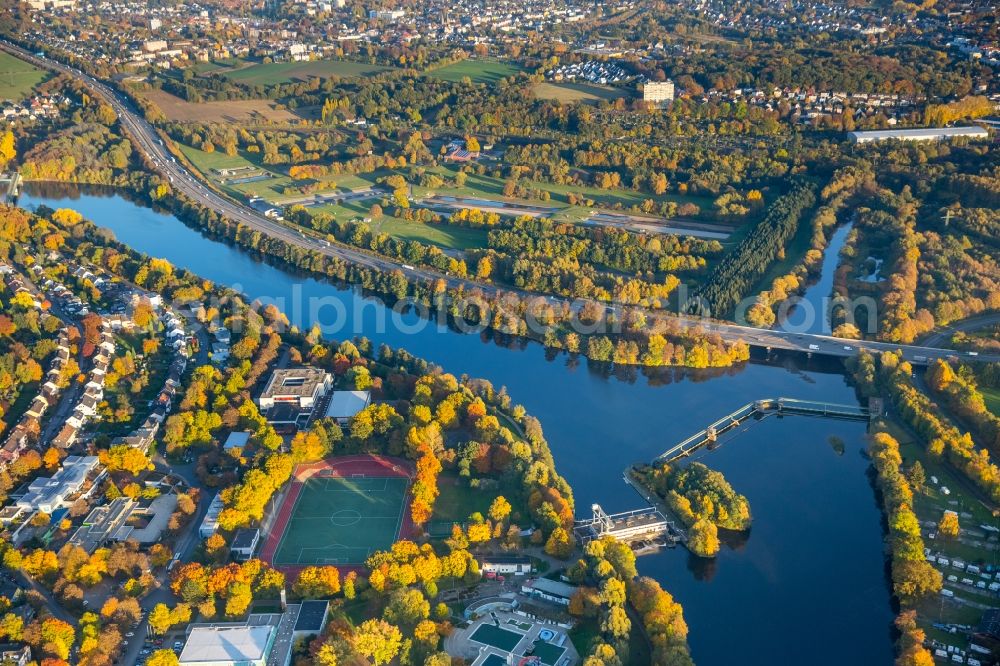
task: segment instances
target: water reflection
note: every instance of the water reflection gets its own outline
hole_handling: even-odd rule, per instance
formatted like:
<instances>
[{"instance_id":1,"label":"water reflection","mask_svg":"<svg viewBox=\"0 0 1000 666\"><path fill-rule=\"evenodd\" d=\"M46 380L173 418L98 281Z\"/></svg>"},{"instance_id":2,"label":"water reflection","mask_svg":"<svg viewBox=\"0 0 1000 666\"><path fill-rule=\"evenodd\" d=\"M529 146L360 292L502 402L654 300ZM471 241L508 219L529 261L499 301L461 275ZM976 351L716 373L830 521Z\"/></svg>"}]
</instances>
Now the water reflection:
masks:
<instances>
[{"instance_id":1,"label":"water reflection","mask_svg":"<svg viewBox=\"0 0 1000 666\"><path fill-rule=\"evenodd\" d=\"M461 334L444 325L432 324L415 333L375 326L381 306L357 288L308 276L208 237L166 214L138 206L109 191L31 184L22 196L22 204L74 208L108 229L122 242L222 284L237 285L250 297L289 297L296 290L306 297L336 298L343 303L350 328L358 328L375 343L401 347L454 373L487 378L543 422L559 471L573 486L579 515L594 501L610 512L638 508L638 496L621 478L626 465L647 461L710 422L755 398L783 396L846 403L856 400L837 360L791 354L755 352L751 362L737 368L709 369L611 367L501 333ZM881 516L866 473L864 424L803 418L767 419L750 427L738 437L698 459L723 472L736 490L749 498L755 519L752 535L723 534L724 546L716 561L694 560L684 548L670 549L639 559L640 572L658 578L684 606L695 660L702 665L737 663L749 665L800 662L822 665L891 663L893 650L889 630L892 618L883 557ZM403 314L409 324L418 315ZM834 436L843 446L831 446Z\"/></svg>"}]
</instances>

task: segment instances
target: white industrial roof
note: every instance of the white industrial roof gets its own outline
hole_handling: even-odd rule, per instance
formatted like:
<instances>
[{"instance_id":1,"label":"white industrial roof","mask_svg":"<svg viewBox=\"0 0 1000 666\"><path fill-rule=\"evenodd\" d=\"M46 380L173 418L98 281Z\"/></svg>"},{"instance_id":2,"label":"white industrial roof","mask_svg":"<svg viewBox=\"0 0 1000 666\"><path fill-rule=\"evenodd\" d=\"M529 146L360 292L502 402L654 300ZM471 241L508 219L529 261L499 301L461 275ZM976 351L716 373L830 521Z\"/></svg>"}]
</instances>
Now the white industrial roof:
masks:
<instances>
[{"instance_id":1,"label":"white industrial roof","mask_svg":"<svg viewBox=\"0 0 1000 666\"><path fill-rule=\"evenodd\" d=\"M957 136L983 136L988 135L987 130L979 126L965 127L922 128L891 130L857 131L848 133L852 138L856 139L931 138Z\"/></svg>"},{"instance_id":2,"label":"white industrial roof","mask_svg":"<svg viewBox=\"0 0 1000 666\"><path fill-rule=\"evenodd\" d=\"M61 468L54 473L52 477L40 477L31 482L29 490L18 502L18 506L39 510L50 511L56 508L64 502L68 496L80 490L88 475L100 462L97 456L68 456L63 462Z\"/></svg>"},{"instance_id":3,"label":"white industrial roof","mask_svg":"<svg viewBox=\"0 0 1000 666\"><path fill-rule=\"evenodd\" d=\"M334 391L332 395L330 402L325 414L326 418L349 418L361 411L370 403L370 391Z\"/></svg>"},{"instance_id":4,"label":"white industrial roof","mask_svg":"<svg viewBox=\"0 0 1000 666\"><path fill-rule=\"evenodd\" d=\"M265 657L270 635L276 629L272 626L205 627L197 627L191 630L179 659L181 664L196 664L204 662L235 662L258 661Z\"/></svg>"}]
</instances>

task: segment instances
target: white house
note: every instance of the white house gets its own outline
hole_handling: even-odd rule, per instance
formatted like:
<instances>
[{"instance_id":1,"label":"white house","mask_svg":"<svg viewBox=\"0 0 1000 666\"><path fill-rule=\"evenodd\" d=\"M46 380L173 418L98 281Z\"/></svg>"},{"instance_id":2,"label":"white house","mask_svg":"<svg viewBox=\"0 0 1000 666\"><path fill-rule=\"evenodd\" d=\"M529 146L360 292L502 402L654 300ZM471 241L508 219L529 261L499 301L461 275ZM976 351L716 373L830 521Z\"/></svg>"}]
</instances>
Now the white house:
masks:
<instances>
[{"instance_id":1,"label":"white house","mask_svg":"<svg viewBox=\"0 0 1000 666\"><path fill-rule=\"evenodd\" d=\"M532 570L531 560L527 556L511 555L491 555L485 556L479 559L480 570L480 574L491 573L505 575L523 575L530 574Z\"/></svg>"}]
</instances>

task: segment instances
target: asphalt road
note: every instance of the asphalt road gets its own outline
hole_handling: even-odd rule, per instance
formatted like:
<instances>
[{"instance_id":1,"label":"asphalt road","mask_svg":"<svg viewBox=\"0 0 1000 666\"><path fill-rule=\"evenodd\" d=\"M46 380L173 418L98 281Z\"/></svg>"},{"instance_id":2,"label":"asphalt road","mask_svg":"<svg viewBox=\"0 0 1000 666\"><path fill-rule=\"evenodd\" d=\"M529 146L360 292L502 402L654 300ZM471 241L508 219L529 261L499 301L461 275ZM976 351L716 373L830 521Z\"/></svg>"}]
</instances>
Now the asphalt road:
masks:
<instances>
[{"instance_id":1,"label":"asphalt road","mask_svg":"<svg viewBox=\"0 0 1000 666\"><path fill-rule=\"evenodd\" d=\"M955 322L939 330L935 330L923 338L922 344L935 347L947 344L954 333L959 331L966 332L972 332L993 325L1000 324L1000 313L995 313L972 317Z\"/></svg>"},{"instance_id":2,"label":"asphalt road","mask_svg":"<svg viewBox=\"0 0 1000 666\"><path fill-rule=\"evenodd\" d=\"M8 42L0 40L0 48L34 64L78 79L106 100L115 110L125 131L131 136L134 145L157 171L168 178L173 188L193 200L259 232L316 252L384 272L401 271L411 279L442 280L450 287L463 286L467 291L478 289L486 294L511 293L521 296L544 298L554 304L569 303L572 308L580 307L578 301L511 289L505 289L419 267L412 267L347 246L332 243L266 217L252 208L224 197L207 187L193 174L176 161L152 127L128 99L102 82L79 70L46 58L40 58ZM939 358L966 356L968 354L938 347L848 340L816 334L800 334L756 328L686 316L676 315L678 321L691 326L698 326L730 342L741 340L754 347L796 351L811 354L845 357L855 356L861 348L874 352L899 349L906 360L916 364L925 364ZM982 361L1000 361L1000 354L992 355L983 354L974 359ZM620 313L629 306L611 305L607 309Z\"/></svg>"}]
</instances>

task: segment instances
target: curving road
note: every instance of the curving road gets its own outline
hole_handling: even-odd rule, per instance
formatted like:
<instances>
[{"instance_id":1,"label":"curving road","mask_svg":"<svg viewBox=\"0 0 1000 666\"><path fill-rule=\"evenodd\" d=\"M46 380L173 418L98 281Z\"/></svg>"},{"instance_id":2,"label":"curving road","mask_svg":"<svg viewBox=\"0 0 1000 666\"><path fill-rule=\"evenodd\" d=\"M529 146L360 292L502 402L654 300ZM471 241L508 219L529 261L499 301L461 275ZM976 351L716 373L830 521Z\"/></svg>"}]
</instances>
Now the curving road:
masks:
<instances>
[{"instance_id":1,"label":"curving road","mask_svg":"<svg viewBox=\"0 0 1000 666\"><path fill-rule=\"evenodd\" d=\"M1000 324L1000 313L979 315L954 322L938 330L932 332L923 338L922 343L929 346L939 346L947 343L956 332L972 332L990 326Z\"/></svg>"},{"instance_id":2,"label":"curving road","mask_svg":"<svg viewBox=\"0 0 1000 666\"><path fill-rule=\"evenodd\" d=\"M419 267L413 267L351 247L326 241L267 217L250 207L222 196L206 186L171 155L154 128L124 95L78 69L33 54L4 40L0 40L0 48L35 65L78 79L107 101L117 113L122 126L132 139L135 147L142 152L152 167L167 178L173 188L193 200L259 232L325 255L386 272L397 270L427 281L442 280L450 287L464 286L467 290L478 289L487 294L508 293L546 300L553 304L569 303L575 310L581 302L512 289L505 289ZM815 334L800 334L756 328L679 315L675 318L688 326L698 326L731 342L741 340L752 346L842 357L855 356L861 348L873 351L901 350L905 359L916 364L925 364L938 358L970 355L935 346L905 345L867 341L856 341ZM1000 354L991 355L983 354L974 359L984 361L1000 361ZM608 306L609 311L622 312L626 306Z\"/></svg>"}]
</instances>

